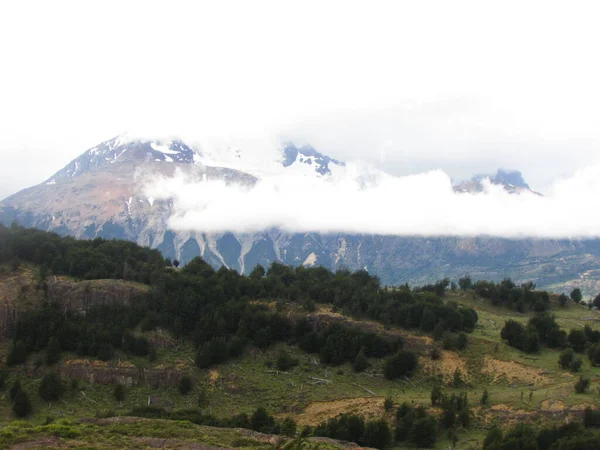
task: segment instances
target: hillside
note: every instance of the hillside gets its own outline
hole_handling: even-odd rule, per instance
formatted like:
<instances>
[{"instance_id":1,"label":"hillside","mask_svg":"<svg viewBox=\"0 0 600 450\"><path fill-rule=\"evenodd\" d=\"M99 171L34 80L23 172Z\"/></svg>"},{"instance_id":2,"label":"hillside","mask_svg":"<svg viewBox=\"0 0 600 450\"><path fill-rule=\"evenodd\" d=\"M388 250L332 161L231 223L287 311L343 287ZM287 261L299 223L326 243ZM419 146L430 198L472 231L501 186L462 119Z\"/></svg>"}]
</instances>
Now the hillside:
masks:
<instances>
[{"instance_id":1,"label":"hillside","mask_svg":"<svg viewBox=\"0 0 600 450\"><path fill-rule=\"evenodd\" d=\"M584 352L577 372L561 369L557 362L563 350L541 341L538 351L524 352L508 345L500 333L508 319L523 323L552 314L561 330L590 328L584 343L587 352L596 345L600 314L570 300L562 307L557 296L514 286L510 295L525 295L523 313L478 295L494 286L502 296L506 285L481 285L453 290L444 282L414 290L381 288L377 280L364 272L332 274L322 269L292 269L277 265L246 278L196 261L179 270L154 262L156 268L147 285L140 283L149 254L133 247L119 263L128 265L130 279L84 279L100 273L97 266L74 278L72 264L41 279L42 266L22 257L17 266L6 248L15 248L15 240L28 236L53 242L70 258L69 244L93 253L95 262L107 251L132 244L66 240L43 233L12 229L2 242L0 288L9 304L16 308L18 320L10 333L16 341L4 340L0 346L0 361L11 363L1 371L6 397L0 404L0 443L17 448L86 448L93 443L101 448L145 448L276 447L289 440L290 446L340 448L350 445L313 436L336 432L322 424L344 413L360 415L370 424L383 419L398 437L398 413L405 405L421 405L438 426L436 448L480 448L493 422L509 430L514 424L529 423L537 430L559 423L583 421L585 408L597 408L598 369ZM447 415L446 405L432 405L432 391L438 386L446 399L467 393L469 424L444 425ZM33 408L25 422L14 420L9 391L18 379ZM415 371L389 377L388 366L398 348L419 358ZM42 400L40 388L49 373L59 374L62 386L55 400ZM62 287L61 306L55 311L43 285L52 282L55 276ZM367 365L357 372L356 342L364 346ZM591 382L585 393L575 393L574 386L581 377ZM25 304L13 298L15 292L27 292ZM205 293L189 305L186 299L196 291ZM393 444L397 449L409 446L411 437ZM292 422L306 437L288 432ZM181 388L183 378L190 379L190 392ZM578 345L570 336L560 347ZM461 335L466 336L466 348L456 344ZM121 385L123 397L116 399L115 386ZM15 361L19 344L25 360ZM266 416L259 422L258 407L265 408ZM329 283L336 285L328 301ZM489 400L479 404L485 389ZM253 427L263 430L263 434L244 429ZM454 421L463 420L457 410ZM312 283L301 282L308 275ZM193 321L181 320L192 314Z\"/></svg>"},{"instance_id":2,"label":"hillside","mask_svg":"<svg viewBox=\"0 0 600 450\"><path fill-rule=\"evenodd\" d=\"M178 140L155 140L118 136L88 150L45 181L0 201L0 222L8 226L14 221L22 225L86 239L95 237L125 239L160 250L164 256L185 264L199 255L216 269L223 266L248 274L257 263L267 267L273 260L289 265L320 265L332 269L366 270L380 277L385 284L427 284L446 277L457 278L469 273L473 278L498 281L507 276L519 281L534 281L538 286L559 292L579 286L588 297L600 290L600 247L597 240L505 239L485 236L463 237L409 237L340 233L296 233L276 228L255 232L207 232L191 229L173 229L169 221L180 213L172 198L158 199L147 193L147 186L159 179L180 180L198 183L209 180L246 188L273 177L292 180L301 185L313 180L359 183L365 190L392 176L373 168L345 164L319 152L310 146L298 147L291 143L262 148L260 152L229 146L218 146L195 149ZM533 192L520 173L500 170L493 176L478 176L454 186L455 192L466 194L482 192L484 178L515 196ZM389 206L402 212L402 204Z\"/></svg>"}]
</instances>

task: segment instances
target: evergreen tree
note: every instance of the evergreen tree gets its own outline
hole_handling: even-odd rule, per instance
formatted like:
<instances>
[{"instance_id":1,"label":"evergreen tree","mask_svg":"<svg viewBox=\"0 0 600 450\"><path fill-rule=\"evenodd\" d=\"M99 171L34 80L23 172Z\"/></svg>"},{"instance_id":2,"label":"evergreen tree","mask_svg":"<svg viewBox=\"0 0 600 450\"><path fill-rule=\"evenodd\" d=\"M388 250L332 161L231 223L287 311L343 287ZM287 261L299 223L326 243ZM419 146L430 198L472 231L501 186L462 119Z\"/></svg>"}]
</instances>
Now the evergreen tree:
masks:
<instances>
[{"instance_id":1,"label":"evergreen tree","mask_svg":"<svg viewBox=\"0 0 600 450\"><path fill-rule=\"evenodd\" d=\"M25 391L19 389L19 392L17 393L12 406L13 413L18 417L21 418L28 416L32 411L32 406L28 396Z\"/></svg>"},{"instance_id":2,"label":"evergreen tree","mask_svg":"<svg viewBox=\"0 0 600 450\"><path fill-rule=\"evenodd\" d=\"M392 440L392 434L388 424L383 418L378 420L371 420L366 423L364 433L361 439L363 445L380 449L388 447Z\"/></svg>"},{"instance_id":3,"label":"evergreen tree","mask_svg":"<svg viewBox=\"0 0 600 450\"><path fill-rule=\"evenodd\" d=\"M393 380L402 377L410 377L418 365L418 358L414 352L406 350L400 350L394 355L385 360L384 365L384 376L388 379Z\"/></svg>"},{"instance_id":4,"label":"evergreen tree","mask_svg":"<svg viewBox=\"0 0 600 450\"><path fill-rule=\"evenodd\" d=\"M570 294L570 298L576 303L580 303L583 297L580 289L579 288L575 288Z\"/></svg>"},{"instance_id":5,"label":"evergreen tree","mask_svg":"<svg viewBox=\"0 0 600 450\"><path fill-rule=\"evenodd\" d=\"M41 398L46 401L51 401L59 399L63 392L64 387L60 378L56 373L49 373L43 377L40 385L39 392Z\"/></svg>"},{"instance_id":6,"label":"evergreen tree","mask_svg":"<svg viewBox=\"0 0 600 450\"><path fill-rule=\"evenodd\" d=\"M7 366L13 366L24 363L27 358L27 349L25 345L20 341L14 342L8 355L6 362Z\"/></svg>"},{"instance_id":7,"label":"evergreen tree","mask_svg":"<svg viewBox=\"0 0 600 450\"><path fill-rule=\"evenodd\" d=\"M52 365L59 361L61 352L60 343L57 337L54 336L50 338L46 351L46 365Z\"/></svg>"},{"instance_id":8,"label":"evergreen tree","mask_svg":"<svg viewBox=\"0 0 600 450\"><path fill-rule=\"evenodd\" d=\"M125 389L123 385L119 383L115 387L114 391L114 395L115 399L119 402L123 402L125 399Z\"/></svg>"},{"instance_id":9,"label":"evergreen tree","mask_svg":"<svg viewBox=\"0 0 600 450\"><path fill-rule=\"evenodd\" d=\"M178 384L178 390L181 395L186 395L192 391L193 389L193 382L190 376L183 376Z\"/></svg>"},{"instance_id":10,"label":"evergreen tree","mask_svg":"<svg viewBox=\"0 0 600 450\"><path fill-rule=\"evenodd\" d=\"M418 448L430 448L434 446L437 438L437 428L435 419L429 415L415 421L410 432L410 441Z\"/></svg>"},{"instance_id":11,"label":"evergreen tree","mask_svg":"<svg viewBox=\"0 0 600 450\"><path fill-rule=\"evenodd\" d=\"M480 401L481 405L485 405L488 403L489 399L489 394L487 390L488 389L484 389L482 396Z\"/></svg>"},{"instance_id":12,"label":"evergreen tree","mask_svg":"<svg viewBox=\"0 0 600 450\"><path fill-rule=\"evenodd\" d=\"M359 351L354 361L353 366L353 370L356 372L361 372L365 370L369 365L368 361L365 355L365 348L363 345Z\"/></svg>"}]
</instances>

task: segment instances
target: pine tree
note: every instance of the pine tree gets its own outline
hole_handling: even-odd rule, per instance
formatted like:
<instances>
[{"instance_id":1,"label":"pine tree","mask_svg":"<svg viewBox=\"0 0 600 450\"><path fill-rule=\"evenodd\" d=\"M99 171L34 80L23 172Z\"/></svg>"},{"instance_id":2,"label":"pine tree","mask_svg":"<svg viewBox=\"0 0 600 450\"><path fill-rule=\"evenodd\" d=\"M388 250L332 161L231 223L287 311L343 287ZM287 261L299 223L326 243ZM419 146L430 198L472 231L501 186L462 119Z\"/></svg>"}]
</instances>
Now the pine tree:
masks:
<instances>
[{"instance_id":1,"label":"pine tree","mask_svg":"<svg viewBox=\"0 0 600 450\"><path fill-rule=\"evenodd\" d=\"M365 349L363 345L358 353L353 364L353 370L356 372L361 372L365 370L368 366L369 364L367 359L365 355Z\"/></svg>"},{"instance_id":2,"label":"pine tree","mask_svg":"<svg viewBox=\"0 0 600 450\"><path fill-rule=\"evenodd\" d=\"M49 340L46 352L46 365L52 365L59 361L61 352L60 343L57 337L53 337Z\"/></svg>"},{"instance_id":3,"label":"pine tree","mask_svg":"<svg viewBox=\"0 0 600 450\"><path fill-rule=\"evenodd\" d=\"M32 412L32 406L27 394L24 390L20 390L16 395L12 408L15 415L20 418L26 417L28 415Z\"/></svg>"},{"instance_id":4,"label":"pine tree","mask_svg":"<svg viewBox=\"0 0 600 450\"><path fill-rule=\"evenodd\" d=\"M51 401L59 399L63 392L63 387L62 382L59 376L55 373L49 373L44 376L40 385L39 392L41 398L46 401Z\"/></svg>"},{"instance_id":5,"label":"pine tree","mask_svg":"<svg viewBox=\"0 0 600 450\"><path fill-rule=\"evenodd\" d=\"M487 404L489 399L489 395L487 389L485 389L482 395L480 402L482 405L486 405Z\"/></svg>"},{"instance_id":6,"label":"pine tree","mask_svg":"<svg viewBox=\"0 0 600 450\"><path fill-rule=\"evenodd\" d=\"M114 396L117 401L121 402L125 400L125 389L123 385L119 383L115 387L114 392Z\"/></svg>"}]
</instances>

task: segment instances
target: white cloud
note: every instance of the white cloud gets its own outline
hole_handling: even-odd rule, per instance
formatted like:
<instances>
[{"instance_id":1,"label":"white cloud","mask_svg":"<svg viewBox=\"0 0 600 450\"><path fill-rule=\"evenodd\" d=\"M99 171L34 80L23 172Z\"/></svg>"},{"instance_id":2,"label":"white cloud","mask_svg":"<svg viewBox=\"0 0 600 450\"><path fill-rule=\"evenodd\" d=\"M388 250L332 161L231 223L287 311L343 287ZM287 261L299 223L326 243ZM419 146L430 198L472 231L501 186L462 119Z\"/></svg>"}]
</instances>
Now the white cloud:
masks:
<instances>
[{"instance_id":1,"label":"white cloud","mask_svg":"<svg viewBox=\"0 0 600 450\"><path fill-rule=\"evenodd\" d=\"M527 237L560 238L587 238L600 236L600 216L594 206L600 196L600 166L593 166L557 183L551 193L543 197L528 193L509 195L502 187L486 183L484 192L479 194L454 194L450 178L443 171L433 171L412 176L396 177L379 172L376 182L366 187L359 179L365 168L361 164L349 163L342 175L329 179L301 176L275 175L264 178L253 187L226 184L218 180L197 181L185 178L181 173L173 178L161 178L148 182L145 191L147 196L157 199L172 199L176 211L168 223L175 229L192 229L204 232L256 232L276 227L291 232L358 233L387 235L458 236L487 235L516 238Z\"/></svg>"},{"instance_id":2,"label":"white cloud","mask_svg":"<svg viewBox=\"0 0 600 450\"><path fill-rule=\"evenodd\" d=\"M599 161L600 60L594 57L600 37L597 2L556 3L544 1L491 3L476 1L369 2L335 1L238 1L204 2L104 1L100 7L77 1L41 1L0 3L0 63L0 197L45 179L86 149L125 130L141 128L198 138L228 136L261 137L291 132L333 156L348 160L358 157L375 162L380 159L382 146L389 141L384 160L388 168L401 175L442 167L455 178L499 166L520 168L535 188L543 190L552 178Z\"/></svg>"}]
</instances>

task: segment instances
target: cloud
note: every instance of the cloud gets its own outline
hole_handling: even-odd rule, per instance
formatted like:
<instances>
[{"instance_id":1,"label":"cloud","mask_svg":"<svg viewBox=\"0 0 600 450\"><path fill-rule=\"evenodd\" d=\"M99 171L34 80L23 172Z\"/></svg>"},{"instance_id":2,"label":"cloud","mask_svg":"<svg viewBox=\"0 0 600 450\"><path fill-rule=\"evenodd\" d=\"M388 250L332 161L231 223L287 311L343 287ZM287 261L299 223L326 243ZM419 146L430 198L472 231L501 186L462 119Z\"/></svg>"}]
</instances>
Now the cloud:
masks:
<instances>
[{"instance_id":1,"label":"cloud","mask_svg":"<svg viewBox=\"0 0 600 450\"><path fill-rule=\"evenodd\" d=\"M194 230L204 232L255 232L276 228L289 232L345 233L409 236L467 236L484 235L514 238L534 237L545 238L590 238L600 236L600 217L595 206L600 195L600 165L587 168L557 183L548 195L540 196L527 192L517 195L507 193L502 187L484 181L484 192L475 194L454 193L449 175L438 170L415 175L398 177L372 170L366 178L367 167L363 164L353 162L329 179L304 176L276 175L264 177L253 186L227 184L221 180L191 180L180 172L173 178L161 177L145 185L145 194L156 199L172 200L175 212L169 220L169 226L178 230Z\"/></svg>"}]
</instances>

